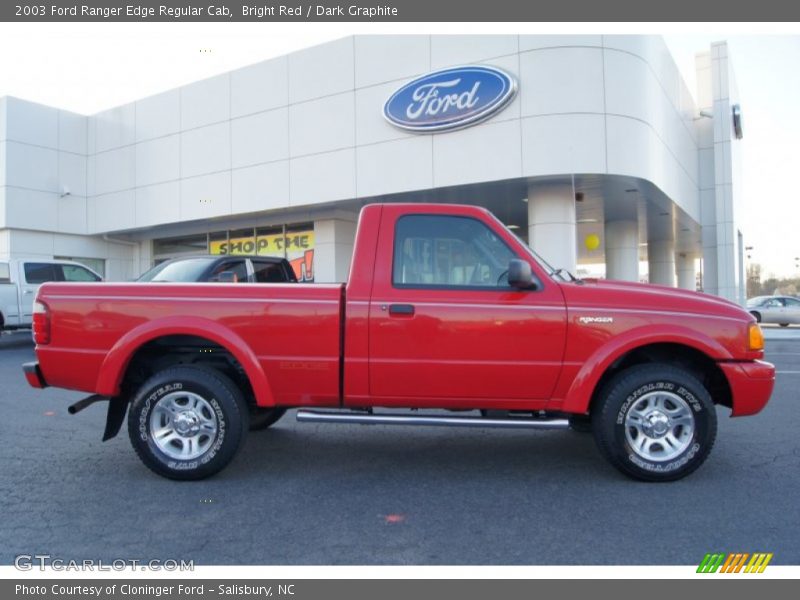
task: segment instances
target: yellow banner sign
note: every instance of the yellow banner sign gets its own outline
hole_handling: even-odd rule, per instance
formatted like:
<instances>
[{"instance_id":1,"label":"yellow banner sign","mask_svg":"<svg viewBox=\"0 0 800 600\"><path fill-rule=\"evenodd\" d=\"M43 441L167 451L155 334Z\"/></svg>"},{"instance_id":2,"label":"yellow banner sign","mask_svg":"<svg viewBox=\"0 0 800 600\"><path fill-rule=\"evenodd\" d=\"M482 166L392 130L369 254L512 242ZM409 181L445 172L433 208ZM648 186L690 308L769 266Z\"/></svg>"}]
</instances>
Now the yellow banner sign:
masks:
<instances>
[{"instance_id":1,"label":"yellow banner sign","mask_svg":"<svg viewBox=\"0 0 800 600\"><path fill-rule=\"evenodd\" d=\"M293 254L302 254L305 250L314 250L314 231L305 231L301 232L289 232L285 235L277 234L252 237L233 238L229 240L210 241L210 253L217 255L238 255L285 256L291 259Z\"/></svg>"},{"instance_id":2,"label":"yellow banner sign","mask_svg":"<svg viewBox=\"0 0 800 600\"><path fill-rule=\"evenodd\" d=\"M209 253L216 255L249 255L285 257L289 260L298 279L306 282L313 281L314 233L312 229L311 231L289 232L285 234L278 234L250 237L233 238L229 240L211 241L209 245Z\"/></svg>"}]
</instances>

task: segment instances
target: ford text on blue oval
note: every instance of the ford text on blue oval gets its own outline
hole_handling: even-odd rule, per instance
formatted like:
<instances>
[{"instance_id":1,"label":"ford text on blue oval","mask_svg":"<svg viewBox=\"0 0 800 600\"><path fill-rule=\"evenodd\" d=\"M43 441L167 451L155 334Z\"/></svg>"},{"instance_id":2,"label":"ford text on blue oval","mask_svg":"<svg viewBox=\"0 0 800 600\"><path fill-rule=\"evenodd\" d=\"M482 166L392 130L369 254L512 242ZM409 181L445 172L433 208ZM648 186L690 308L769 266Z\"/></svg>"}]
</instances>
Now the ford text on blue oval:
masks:
<instances>
[{"instance_id":1,"label":"ford text on blue oval","mask_svg":"<svg viewBox=\"0 0 800 600\"><path fill-rule=\"evenodd\" d=\"M508 104L516 92L516 82L510 75L495 67L481 66L465 66L438 71L412 81L395 92L384 104L384 116L391 123L403 129L426 132L456 129L477 123L496 113Z\"/></svg>"}]
</instances>

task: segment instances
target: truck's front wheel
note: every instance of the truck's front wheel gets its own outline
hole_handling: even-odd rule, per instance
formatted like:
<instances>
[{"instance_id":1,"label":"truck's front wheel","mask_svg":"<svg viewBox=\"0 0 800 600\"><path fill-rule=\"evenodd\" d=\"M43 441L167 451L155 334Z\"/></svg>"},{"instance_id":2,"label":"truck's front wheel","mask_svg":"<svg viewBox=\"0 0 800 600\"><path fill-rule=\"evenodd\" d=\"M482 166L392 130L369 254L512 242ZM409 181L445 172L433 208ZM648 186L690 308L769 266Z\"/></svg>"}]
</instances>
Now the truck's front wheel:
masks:
<instances>
[{"instance_id":1,"label":"truck's front wheel","mask_svg":"<svg viewBox=\"0 0 800 600\"><path fill-rule=\"evenodd\" d=\"M149 378L140 388L131 405L128 420L129 435L134 448L145 465L158 474L172 479L189 480L201 479L216 473L229 463L235 455L248 428L248 409L240 391L230 379L213 369L191 366L178 366L163 370Z\"/></svg>"},{"instance_id":2,"label":"truck's front wheel","mask_svg":"<svg viewBox=\"0 0 800 600\"><path fill-rule=\"evenodd\" d=\"M670 481L682 478L697 469L706 459L714 444L717 426L715 407L707 390L693 374L675 366L659 364L645 364L629 368L613 377L603 389L592 411L593 430L598 447L611 464L627 475L644 481Z\"/></svg>"}]
</instances>

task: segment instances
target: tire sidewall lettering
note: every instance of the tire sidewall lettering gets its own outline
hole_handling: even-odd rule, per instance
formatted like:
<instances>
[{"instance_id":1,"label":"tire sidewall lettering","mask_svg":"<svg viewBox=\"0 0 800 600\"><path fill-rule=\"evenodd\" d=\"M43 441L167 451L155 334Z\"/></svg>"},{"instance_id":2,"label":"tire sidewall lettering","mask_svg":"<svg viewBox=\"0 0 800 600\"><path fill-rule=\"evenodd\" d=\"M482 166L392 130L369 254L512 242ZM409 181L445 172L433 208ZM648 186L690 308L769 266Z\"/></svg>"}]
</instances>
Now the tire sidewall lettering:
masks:
<instances>
[{"instance_id":1,"label":"tire sidewall lettering","mask_svg":"<svg viewBox=\"0 0 800 600\"><path fill-rule=\"evenodd\" d=\"M223 446L226 435L226 421L224 412L216 397L212 397L208 399L217 416L217 422L218 428L217 435L213 444L199 459L200 464L206 464L214 458Z\"/></svg>"},{"instance_id":2,"label":"tire sidewall lettering","mask_svg":"<svg viewBox=\"0 0 800 600\"><path fill-rule=\"evenodd\" d=\"M173 382L159 387L147 396L144 402L142 409L139 413L138 428L140 439L144 442L149 442L149 419L152 408L157 404L158 400L167 394L176 391L182 390L184 386L182 382Z\"/></svg>"},{"instance_id":3,"label":"tire sidewall lettering","mask_svg":"<svg viewBox=\"0 0 800 600\"><path fill-rule=\"evenodd\" d=\"M704 406L698 397L685 385L667 380L661 380L646 383L639 386L627 396L620 406L615 419L614 436L620 445L624 449L625 459L635 467L652 474L667 474L683 468L699 454L703 453L703 447L698 436L699 430L705 427ZM679 396L685 400L695 414L695 424L692 442L686 450L675 458L667 462L661 462L649 461L636 454L630 447L625 436L625 418L631 408L639 398L648 393L663 390Z\"/></svg>"},{"instance_id":4,"label":"tire sidewall lettering","mask_svg":"<svg viewBox=\"0 0 800 600\"><path fill-rule=\"evenodd\" d=\"M694 442L687 450L677 458L672 461L665 463L657 463L646 461L631 451L627 457L630 462L640 468L653 473L668 473L684 467L690 461L700 452L702 447L699 443Z\"/></svg>"},{"instance_id":5,"label":"tire sidewall lettering","mask_svg":"<svg viewBox=\"0 0 800 600\"><path fill-rule=\"evenodd\" d=\"M186 386L183 382L177 381L159 386L146 396L139 412L137 426L139 440L148 447L149 451L155 456L159 457L159 461L170 470L179 471L190 471L208 463L214 459L223 447L227 436L227 421L225 413L219 400L206 389L193 385ZM163 454L152 441L149 429L149 423L152 410L161 398L170 393L182 390L192 391L200 395L211 405L217 419L217 432L214 442L204 454L198 458L187 461L176 460Z\"/></svg>"}]
</instances>

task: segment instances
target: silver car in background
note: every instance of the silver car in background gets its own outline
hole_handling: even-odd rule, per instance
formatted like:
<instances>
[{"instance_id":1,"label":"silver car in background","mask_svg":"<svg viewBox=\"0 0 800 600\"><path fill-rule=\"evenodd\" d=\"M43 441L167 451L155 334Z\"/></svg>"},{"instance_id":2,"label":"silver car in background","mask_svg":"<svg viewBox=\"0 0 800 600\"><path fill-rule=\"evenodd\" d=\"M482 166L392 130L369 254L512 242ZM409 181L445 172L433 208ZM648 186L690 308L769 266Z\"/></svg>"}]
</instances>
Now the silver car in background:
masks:
<instances>
[{"instance_id":1,"label":"silver car in background","mask_svg":"<svg viewBox=\"0 0 800 600\"><path fill-rule=\"evenodd\" d=\"M783 327L786 327L791 324L800 324L800 298L789 296L760 296L747 300L747 309L756 319L760 323L776 323Z\"/></svg>"}]
</instances>

